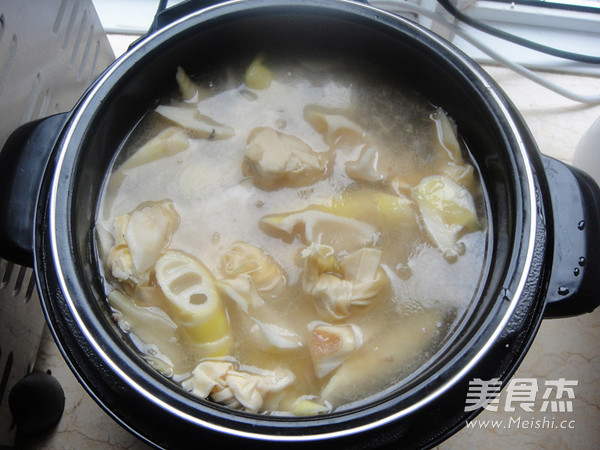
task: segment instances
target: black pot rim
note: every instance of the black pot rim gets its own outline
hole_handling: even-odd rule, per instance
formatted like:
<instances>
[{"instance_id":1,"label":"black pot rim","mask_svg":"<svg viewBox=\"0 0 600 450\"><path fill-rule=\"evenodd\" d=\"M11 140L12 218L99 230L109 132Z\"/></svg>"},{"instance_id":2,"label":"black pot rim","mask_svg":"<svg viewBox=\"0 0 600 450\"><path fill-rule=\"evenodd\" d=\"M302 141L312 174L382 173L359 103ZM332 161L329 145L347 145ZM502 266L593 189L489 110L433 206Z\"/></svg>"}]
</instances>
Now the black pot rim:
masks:
<instances>
[{"instance_id":1,"label":"black pot rim","mask_svg":"<svg viewBox=\"0 0 600 450\"><path fill-rule=\"evenodd\" d=\"M436 52L447 54L480 90L475 93L485 99L501 120L520 169L517 180L523 188L523 208L534 213L520 217L523 242L515 242L513 250L522 256L513 259L507 273L505 286L510 293L498 306L497 314L490 318L485 329L472 339L473 346L459 356L460 370L448 369L452 375L439 381L435 389L410 406L384 414L377 414L377 420L364 420L364 409L357 414L360 420L350 414L341 414L338 422L325 418L304 420L266 417L250 417L211 405L205 406L201 414L188 406L194 401L181 394L169 393L163 380L144 369L133 374L123 369L123 361L127 365L136 363L123 349L111 342L111 337L97 331L102 328L82 307L80 281L73 277L77 263L72 247L76 243L63 241L69 233L68 213L71 207L73 174L76 169L78 143L93 123L94 117L89 115L89 109L100 106L107 93L118 86L120 77L137 65L141 65L149 50L159 47L190 26L197 26L228 14L238 14L241 8L256 7L265 12L281 6L290 7L290 2L275 0L252 0L245 2L229 2L201 10L180 19L137 42L132 49L119 59L94 83L75 108L63 135L57 154L55 172L48 184L49 196L49 241L44 255L36 255L36 265L42 272L52 265L61 295L75 324L98 357L107 365L120 381L161 409L187 422L214 431L243 438L282 442L303 442L349 436L381 427L408 416L450 390L469 373L497 342L511 320L526 290L536 249L536 236L540 226L536 213L536 178L522 131L508 101L482 69L440 38L415 24L364 4L346 1L329 1L310 0L296 3L294 7L313 7L320 11L337 11L366 18L381 27L411 35L427 41ZM340 425L338 430L330 431L332 425ZM219 424L212 421L217 416Z\"/></svg>"}]
</instances>

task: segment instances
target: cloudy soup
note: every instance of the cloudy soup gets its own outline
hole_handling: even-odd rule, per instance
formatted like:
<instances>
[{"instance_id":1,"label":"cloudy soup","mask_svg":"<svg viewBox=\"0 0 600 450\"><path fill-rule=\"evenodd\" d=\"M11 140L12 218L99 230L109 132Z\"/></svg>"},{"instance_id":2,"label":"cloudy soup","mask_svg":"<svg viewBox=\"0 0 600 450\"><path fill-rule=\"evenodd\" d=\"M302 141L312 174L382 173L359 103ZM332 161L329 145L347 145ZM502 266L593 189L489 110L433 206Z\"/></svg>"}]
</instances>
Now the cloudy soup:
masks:
<instances>
[{"instance_id":1,"label":"cloudy soup","mask_svg":"<svg viewBox=\"0 0 600 450\"><path fill-rule=\"evenodd\" d=\"M138 125L123 144L105 185L96 226L97 249L112 317L126 339L150 365L194 396L251 413L308 416L339 410L409 379L447 342L476 297L484 271L488 234L487 208L480 178L452 118L415 92L363 63L322 57L285 56L263 52L199 74L180 66L173 75L173 89Z\"/></svg>"}]
</instances>

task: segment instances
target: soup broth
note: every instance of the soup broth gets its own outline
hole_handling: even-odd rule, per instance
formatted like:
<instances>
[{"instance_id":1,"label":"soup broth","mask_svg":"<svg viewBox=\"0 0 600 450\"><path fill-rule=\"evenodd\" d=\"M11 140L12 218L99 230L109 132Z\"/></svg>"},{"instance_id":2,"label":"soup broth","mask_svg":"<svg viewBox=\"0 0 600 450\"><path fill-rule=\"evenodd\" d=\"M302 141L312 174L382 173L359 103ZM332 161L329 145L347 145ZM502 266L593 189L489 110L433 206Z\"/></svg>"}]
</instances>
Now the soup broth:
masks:
<instances>
[{"instance_id":1,"label":"soup broth","mask_svg":"<svg viewBox=\"0 0 600 450\"><path fill-rule=\"evenodd\" d=\"M147 115L124 144L105 187L96 228L99 257L114 321L150 364L197 397L254 413L313 415L329 412L377 393L405 379L424 365L451 335L476 294L485 264L487 225L485 198L480 180L451 118L409 88L358 62L315 57L286 57L263 53L251 61L243 59L210 72L191 75L180 67L174 77L175 90Z\"/></svg>"}]
</instances>

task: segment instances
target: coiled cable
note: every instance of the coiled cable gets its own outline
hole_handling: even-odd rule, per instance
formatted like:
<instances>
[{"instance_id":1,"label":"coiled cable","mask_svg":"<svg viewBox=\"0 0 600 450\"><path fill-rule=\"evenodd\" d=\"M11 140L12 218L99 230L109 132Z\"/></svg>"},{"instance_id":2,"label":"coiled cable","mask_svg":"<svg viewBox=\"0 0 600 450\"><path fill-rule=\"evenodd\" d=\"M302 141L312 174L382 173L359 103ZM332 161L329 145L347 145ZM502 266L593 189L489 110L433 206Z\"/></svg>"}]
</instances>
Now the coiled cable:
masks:
<instances>
[{"instance_id":1,"label":"coiled cable","mask_svg":"<svg viewBox=\"0 0 600 450\"><path fill-rule=\"evenodd\" d=\"M451 22L439 14L421 6L402 0L374 0L369 2L373 6L393 13L406 12L411 12L419 14L432 20L440 24L489 56L519 74L552 91L560 95L577 102L589 104L600 104L600 95L584 95L569 90L547 79L519 64L506 58L484 44L476 38L465 31L462 27Z\"/></svg>"}]
</instances>

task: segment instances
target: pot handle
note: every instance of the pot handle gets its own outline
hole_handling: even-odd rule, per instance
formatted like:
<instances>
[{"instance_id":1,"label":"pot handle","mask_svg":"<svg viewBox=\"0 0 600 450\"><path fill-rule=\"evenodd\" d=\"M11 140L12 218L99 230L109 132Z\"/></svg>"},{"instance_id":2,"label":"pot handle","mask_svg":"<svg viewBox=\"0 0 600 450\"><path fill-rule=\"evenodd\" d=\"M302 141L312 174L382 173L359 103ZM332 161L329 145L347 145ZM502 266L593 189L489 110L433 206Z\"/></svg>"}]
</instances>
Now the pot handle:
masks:
<instances>
[{"instance_id":1,"label":"pot handle","mask_svg":"<svg viewBox=\"0 0 600 450\"><path fill-rule=\"evenodd\" d=\"M45 171L53 149L59 138L62 129L68 118L68 113L62 113L39 120L27 123L16 129L8 138L0 154L0 204L4 206L0 217L0 257L17 264L29 267L33 266L35 215L38 194Z\"/></svg>"},{"instance_id":2,"label":"pot handle","mask_svg":"<svg viewBox=\"0 0 600 450\"><path fill-rule=\"evenodd\" d=\"M591 312L600 304L600 187L589 175L582 171L543 154L542 159L550 190L553 222L546 224L554 229L554 250L544 317L549 318L566 317Z\"/></svg>"},{"instance_id":3,"label":"pot handle","mask_svg":"<svg viewBox=\"0 0 600 450\"><path fill-rule=\"evenodd\" d=\"M160 4L153 21L149 29L148 34L152 33L161 28L162 28L179 19L200 9L211 7L223 2L225 0L187 0L167 8L163 8Z\"/></svg>"},{"instance_id":4,"label":"pot handle","mask_svg":"<svg viewBox=\"0 0 600 450\"><path fill-rule=\"evenodd\" d=\"M177 20L200 9L207 8L225 2L225 0L187 0L167 8L161 3L158 8L153 21L148 31L148 34L152 33L159 29L164 27ZM368 0L352 0L358 3L369 5Z\"/></svg>"}]
</instances>

